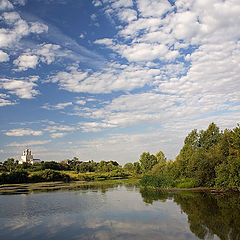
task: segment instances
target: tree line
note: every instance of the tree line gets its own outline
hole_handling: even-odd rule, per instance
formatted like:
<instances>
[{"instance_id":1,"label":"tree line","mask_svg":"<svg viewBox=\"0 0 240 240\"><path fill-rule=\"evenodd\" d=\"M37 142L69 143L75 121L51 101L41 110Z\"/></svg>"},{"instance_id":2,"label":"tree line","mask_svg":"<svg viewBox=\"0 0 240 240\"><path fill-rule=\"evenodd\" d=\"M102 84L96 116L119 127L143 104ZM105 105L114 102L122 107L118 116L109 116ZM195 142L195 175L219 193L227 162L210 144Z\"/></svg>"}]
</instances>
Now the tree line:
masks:
<instances>
[{"instance_id":1,"label":"tree line","mask_svg":"<svg viewBox=\"0 0 240 240\"><path fill-rule=\"evenodd\" d=\"M54 161L37 163L32 165L27 163L20 164L12 158L0 164L0 183L18 183L27 181L38 182L36 181L73 180L85 180L89 181L101 179L123 178L130 177L141 178L140 182L143 186L188 188L197 187L212 187L233 188L240 189L240 125L231 130L227 129L221 131L215 123L211 123L206 130L200 130L194 129L186 137L182 148L174 161L168 161L161 150L155 155L148 152L143 152L140 157L139 161L126 163L123 167L116 161L104 161L96 162L92 161L84 162L75 157L71 160L66 160L59 162ZM77 173L77 177L72 177L69 171Z\"/></svg>"},{"instance_id":2,"label":"tree line","mask_svg":"<svg viewBox=\"0 0 240 240\"><path fill-rule=\"evenodd\" d=\"M227 129L220 131L218 126L214 123L211 123L206 130L197 131L197 129L192 130L187 136L184 141L184 145L174 161L166 161L163 156L161 161L157 160L157 156L152 155L149 153L143 153L140 157L141 169L144 175L141 180L141 184L145 186L164 187L184 187L188 188L193 187L215 187L236 189L240 189L240 125L231 130Z\"/></svg>"},{"instance_id":3,"label":"tree line","mask_svg":"<svg viewBox=\"0 0 240 240\"><path fill-rule=\"evenodd\" d=\"M10 158L2 163L0 163L0 184L9 183L41 182L48 181L63 181L68 182L72 180L81 180L85 181L102 180L114 179L125 178L129 176L116 161L102 161L98 162L90 161L86 162L80 161L76 156L71 160L65 160L61 162L57 162L53 161L37 163L33 164L26 163L20 164L12 158Z\"/></svg>"}]
</instances>

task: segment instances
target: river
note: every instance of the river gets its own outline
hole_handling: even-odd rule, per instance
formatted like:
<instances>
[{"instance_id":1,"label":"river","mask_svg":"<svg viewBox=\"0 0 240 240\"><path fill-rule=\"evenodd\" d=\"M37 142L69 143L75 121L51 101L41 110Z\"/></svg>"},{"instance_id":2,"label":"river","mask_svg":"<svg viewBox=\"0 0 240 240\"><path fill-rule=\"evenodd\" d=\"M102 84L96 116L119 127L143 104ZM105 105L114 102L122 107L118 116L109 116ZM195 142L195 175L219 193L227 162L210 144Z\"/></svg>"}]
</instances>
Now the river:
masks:
<instances>
[{"instance_id":1,"label":"river","mask_svg":"<svg viewBox=\"0 0 240 240\"><path fill-rule=\"evenodd\" d=\"M44 240L48 239L57 240L88 240L114 240L112 239L123 240L149 240L168 240L207 239L229 239L236 240L240 239L240 194L213 194L205 192L164 192L142 189L131 184L125 184L114 186L100 186L96 187L84 186L75 190L61 190L49 192L44 192L16 194L9 195L5 194L0 195L0 239L5 240Z\"/></svg>"}]
</instances>

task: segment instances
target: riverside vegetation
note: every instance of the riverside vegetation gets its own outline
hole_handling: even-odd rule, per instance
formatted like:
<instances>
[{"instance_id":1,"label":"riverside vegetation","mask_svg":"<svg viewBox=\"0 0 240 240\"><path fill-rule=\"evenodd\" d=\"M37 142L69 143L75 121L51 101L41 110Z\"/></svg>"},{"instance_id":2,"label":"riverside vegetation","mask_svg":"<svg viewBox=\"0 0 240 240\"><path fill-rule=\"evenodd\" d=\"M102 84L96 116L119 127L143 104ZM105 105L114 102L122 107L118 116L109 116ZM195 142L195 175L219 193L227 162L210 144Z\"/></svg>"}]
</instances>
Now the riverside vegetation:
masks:
<instances>
[{"instance_id":1,"label":"riverside vegetation","mask_svg":"<svg viewBox=\"0 0 240 240\"><path fill-rule=\"evenodd\" d=\"M185 139L184 144L178 155L174 161L168 161L162 151L159 152L155 155L145 152L141 154L139 161L132 163L126 163L123 168L115 161L102 161L97 163L93 161L85 162L80 161L75 157L66 164L54 162L44 162L32 165L28 164L23 164L19 165L13 158L9 159L0 165L0 184L9 183L42 182L47 181L63 181L68 182L72 180L91 181L97 181L117 179L137 178L141 178L140 183L143 186L148 186L156 188L193 188L197 187L220 188L228 188L236 190L240 190L240 125L231 130L227 129L221 132L216 124L211 123L206 130L197 131L196 129L192 130Z\"/></svg>"}]
</instances>

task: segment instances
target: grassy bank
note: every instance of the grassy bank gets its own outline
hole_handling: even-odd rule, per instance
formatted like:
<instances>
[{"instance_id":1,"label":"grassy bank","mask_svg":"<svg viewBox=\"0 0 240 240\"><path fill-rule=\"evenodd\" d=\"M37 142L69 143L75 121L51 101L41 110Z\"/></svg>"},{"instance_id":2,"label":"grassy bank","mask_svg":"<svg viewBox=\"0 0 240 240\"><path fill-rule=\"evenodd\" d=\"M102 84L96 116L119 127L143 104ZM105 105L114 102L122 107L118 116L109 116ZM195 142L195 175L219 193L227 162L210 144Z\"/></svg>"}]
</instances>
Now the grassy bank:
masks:
<instances>
[{"instance_id":1,"label":"grassy bank","mask_svg":"<svg viewBox=\"0 0 240 240\"><path fill-rule=\"evenodd\" d=\"M75 171L62 171L49 169L45 169L45 170L30 172L32 171L22 170L18 170L9 172L5 172L0 174L0 184L9 184L28 183L47 182L62 181L66 182L75 181L88 181L86 182L95 181L104 181L109 180L126 179L131 178L131 175L120 169L115 170L107 172L94 172L78 173Z\"/></svg>"}]
</instances>

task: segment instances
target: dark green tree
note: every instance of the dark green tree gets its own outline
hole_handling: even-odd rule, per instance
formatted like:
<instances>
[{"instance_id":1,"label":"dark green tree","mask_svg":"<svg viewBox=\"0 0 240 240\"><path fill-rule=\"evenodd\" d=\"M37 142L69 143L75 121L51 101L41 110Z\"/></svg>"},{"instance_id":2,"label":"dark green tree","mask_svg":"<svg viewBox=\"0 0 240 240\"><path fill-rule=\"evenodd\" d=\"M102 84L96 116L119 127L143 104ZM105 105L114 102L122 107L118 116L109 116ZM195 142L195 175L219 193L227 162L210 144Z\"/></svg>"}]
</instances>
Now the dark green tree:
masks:
<instances>
[{"instance_id":1,"label":"dark green tree","mask_svg":"<svg viewBox=\"0 0 240 240\"><path fill-rule=\"evenodd\" d=\"M158 164L156 156L153 156L155 155L148 153L150 152L143 152L140 157L140 162L142 171L145 172L150 171L155 164L156 166L157 162Z\"/></svg>"}]
</instances>

